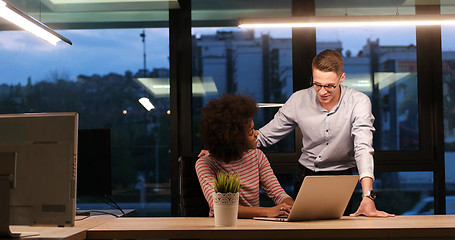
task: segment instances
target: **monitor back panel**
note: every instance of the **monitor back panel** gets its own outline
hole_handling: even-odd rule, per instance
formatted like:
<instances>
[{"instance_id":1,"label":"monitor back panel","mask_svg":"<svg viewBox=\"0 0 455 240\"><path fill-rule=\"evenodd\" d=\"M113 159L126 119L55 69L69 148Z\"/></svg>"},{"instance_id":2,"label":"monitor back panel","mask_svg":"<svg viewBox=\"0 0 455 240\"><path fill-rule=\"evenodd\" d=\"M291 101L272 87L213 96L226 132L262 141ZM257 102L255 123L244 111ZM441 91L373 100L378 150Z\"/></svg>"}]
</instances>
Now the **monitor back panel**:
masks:
<instances>
[{"instance_id":1,"label":"monitor back panel","mask_svg":"<svg viewBox=\"0 0 455 240\"><path fill-rule=\"evenodd\" d=\"M18 225L48 224L62 226L73 226L74 222L76 206L77 148L78 113L38 113L34 114L0 114L0 152L16 152L15 186L10 189L10 224Z\"/></svg>"}]
</instances>

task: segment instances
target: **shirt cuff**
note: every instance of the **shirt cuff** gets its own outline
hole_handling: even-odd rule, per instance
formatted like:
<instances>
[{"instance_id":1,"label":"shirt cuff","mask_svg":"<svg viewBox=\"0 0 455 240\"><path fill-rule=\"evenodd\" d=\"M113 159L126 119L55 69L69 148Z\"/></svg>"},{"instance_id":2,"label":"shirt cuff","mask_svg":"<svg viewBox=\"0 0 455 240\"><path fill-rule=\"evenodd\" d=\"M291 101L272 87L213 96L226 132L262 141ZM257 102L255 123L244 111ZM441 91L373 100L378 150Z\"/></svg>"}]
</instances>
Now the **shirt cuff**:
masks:
<instances>
[{"instance_id":1,"label":"shirt cuff","mask_svg":"<svg viewBox=\"0 0 455 240\"><path fill-rule=\"evenodd\" d=\"M277 204L279 204L283 203L283 201L287 198L291 198L292 199L286 192L284 195L283 193L280 197L280 199L279 199Z\"/></svg>"},{"instance_id":2,"label":"shirt cuff","mask_svg":"<svg viewBox=\"0 0 455 240\"><path fill-rule=\"evenodd\" d=\"M375 180L374 175L373 173L364 173L359 176L359 182L362 178L366 177L370 177L373 181Z\"/></svg>"}]
</instances>

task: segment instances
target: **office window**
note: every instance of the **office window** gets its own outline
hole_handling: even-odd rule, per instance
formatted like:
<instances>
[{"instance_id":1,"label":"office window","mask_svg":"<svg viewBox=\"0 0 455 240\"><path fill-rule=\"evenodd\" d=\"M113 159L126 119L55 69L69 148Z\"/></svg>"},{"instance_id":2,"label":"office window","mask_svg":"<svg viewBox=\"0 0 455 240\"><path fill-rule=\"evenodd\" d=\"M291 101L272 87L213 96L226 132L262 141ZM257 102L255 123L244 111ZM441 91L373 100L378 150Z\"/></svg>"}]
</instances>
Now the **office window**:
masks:
<instances>
[{"instance_id":1,"label":"office window","mask_svg":"<svg viewBox=\"0 0 455 240\"><path fill-rule=\"evenodd\" d=\"M169 65L168 28L161 29L112 29L90 30L67 30L57 31L74 42L72 46L60 44L55 47L23 31L0 31L0 113L49 112L78 112L80 117L79 129L109 129L111 138L112 184L112 199L124 209L136 209L137 216L169 216L170 212L169 101ZM104 209L110 207L97 196L78 199L77 208L82 209ZM150 110L145 109L138 100L143 97L149 98L154 107ZM95 177L98 172L91 172ZM77 178L90 177L81 175Z\"/></svg>"},{"instance_id":2,"label":"office window","mask_svg":"<svg viewBox=\"0 0 455 240\"><path fill-rule=\"evenodd\" d=\"M424 210L421 206L423 202L429 202L433 203L433 172L376 172L375 177L374 188L378 196L375 202L377 209L392 213L399 215L430 215L434 213L434 206L430 209ZM360 202L361 196L361 189L359 184L355 192L356 200ZM358 203L354 207L358 208Z\"/></svg>"},{"instance_id":3,"label":"office window","mask_svg":"<svg viewBox=\"0 0 455 240\"><path fill-rule=\"evenodd\" d=\"M254 119L256 128L260 128L270 120L279 108L276 104L283 104L292 93L292 58L291 29L277 29L247 30L236 27L238 18L245 17L284 17L291 16L291 0L276 1L270 0L228 1L217 1L191 0L192 9L193 63L192 61L193 73L192 118L193 127L192 128L193 152L198 153L204 147L199 135L199 127L200 109L211 99L216 98L225 93L234 94L245 94L254 98L262 106ZM293 133L275 146L263 151L274 152L295 152L295 143Z\"/></svg>"},{"instance_id":4,"label":"office window","mask_svg":"<svg viewBox=\"0 0 455 240\"><path fill-rule=\"evenodd\" d=\"M193 107L193 152L198 152L204 147L199 135L199 128L198 123L201 112L201 107L205 106L211 99L216 98L225 93L234 94L243 94L251 96L259 103L260 109L254 119L256 128L260 128L271 120L281 104L285 102L293 92L292 85L292 54L290 30L240 30L236 28L193 28ZM291 134L272 148L264 151L295 152L293 134Z\"/></svg>"},{"instance_id":5,"label":"office window","mask_svg":"<svg viewBox=\"0 0 455 240\"><path fill-rule=\"evenodd\" d=\"M443 67L442 71L443 75L443 91L444 127L445 169L446 191L447 196L446 201L446 211L449 215L455 213L455 205L454 201L455 189L455 179L454 175L455 163L455 71L454 73L455 65L455 46L454 35L455 27L451 26L442 26L441 30L442 38L442 55Z\"/></svg>"},{"instance_id":6,"label":"office window","mask_svg":"<svg viewBox=\"0 0 455 240\"><path fill-rule=\"evenodd\" d=\"M375 190L381 195L376 202L379 209L398 214L404 214L433 195L433 175L426 163L432 160L427 153L432 151L425 142L429 132L422 128L428 121L419 110L418 82L424 79L417 79L416 28L406 27L385 29L373 28L358 28L316 29L317 53L328 48L340 51L345 59L345 71L347 75L344 84L363 92L369 96L372 102L375 121L374 147L376 151L375 157L380 166L376 172ZM315 16L371 15L401 15L416 14L414 3L398 3L394 1L343 1L324 0L315 2ZM192 11L193 23L193 47L199 38L204 38L203 34L195 34L196 30L202 31L200 27L234 26L237 18L243 16L241 11L230 12L232 17L222 18L230 15L211 15L214 21L210 24L207 18L202 18L204 11L199 9ZM268 154L269 158L280 181L288 193L292 193L292 174L294 170L280 164L274 165L278 161L294 161L294 156L286 155L287 159L283 160L282 155ZM193 87L193 152L198 153L201 146L197 136L197 109L203 105L203 100L195 98L195 93ZM252 17L277 16L290 16L290 4L282 8L277 8L276 14L263 15L259 13L265 9L259 8ZM202 48L193 48L193 70L197 64L202 64L202 60L194 57L209 49L209 45ZM298 152L298 150L276 148L277 152ZM204 76L200 72L192 71L195 76ZM294 5L301 10L307 4ZM233 84L229 91L236 90L238 86ZM425 162L413 164L416 158ZM202 6L194 4L202 1L192 0L193 6ZM232 65L227 65L225 69L233 69ZM305 81L305 79L293 79L293 81ZM424 62L426 59L419 59L419 63ZM287 7L288 11L280 11ZM217 70L217 74L225 74ZM311 40L304 40L312 44ZM428 94L423 90L423 95ZM228 28L216 28L219 30Z\"/></svg>"},{"instance_id":7,"label":"office window","mask_svg":"<svg viewBox=\"0 0 455 240\"><path fill-rule=\"evenodd\" d=\"M386 151L419 150L419 122L417 84L416 39L416 32L414 27L398 27L394 28L317 28L317 53L326 49L333 49L338 51L343 55L346 78L343 84L366 94L371 98L375 120L374 146L375 151ZM428 202L428 198L432 199L433 183L432 172L375 172L375 189L381 197L376 201L378 209L392 212L398 214L409 214L412 208L420 202L424 201ZM430 211L415 210L420 207L415 206L414 214L434 214Z\"/></svg>"},{"instance_id":8,"label":"office window","mask_svg":"<svg viewBox=\"0 0 455 240\"><path fill-rule=\"evenodd\" d=\"M351 28L317 28L317 52L327 49L333 49L338 51L344 56L344 70L346 78L343 84L365 93L369 96L372 102L375 121L374 150L415 150L419 148L419 125L418 110L416 49L415 28L398 28L378 28L363 29Z\"/></svg>"}]
</instances>

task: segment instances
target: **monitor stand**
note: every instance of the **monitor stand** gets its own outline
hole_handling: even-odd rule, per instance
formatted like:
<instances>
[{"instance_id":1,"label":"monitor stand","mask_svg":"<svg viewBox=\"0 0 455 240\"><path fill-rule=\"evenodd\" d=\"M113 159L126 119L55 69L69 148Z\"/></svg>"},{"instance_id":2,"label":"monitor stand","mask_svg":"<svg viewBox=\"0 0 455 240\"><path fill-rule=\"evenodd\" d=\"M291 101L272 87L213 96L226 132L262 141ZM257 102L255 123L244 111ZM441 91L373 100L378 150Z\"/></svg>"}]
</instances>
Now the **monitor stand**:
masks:
<instances>
[{"instance_id":1,"label":"monitor stand","mask_svg":"<svg viewBox=\"0 0 455 240\"><path fill-rule=\"evenodd\" d=\"M36 232L11 232L9 222L10 218L9 213L10 191L12 179L11 181L11 175L4 174L0 174L0 192L2 193L0 196L0 212L4 214L0 214L0 238L16 238L28 236L33 236L40 234Z\"/></svg>"}]
</instances>

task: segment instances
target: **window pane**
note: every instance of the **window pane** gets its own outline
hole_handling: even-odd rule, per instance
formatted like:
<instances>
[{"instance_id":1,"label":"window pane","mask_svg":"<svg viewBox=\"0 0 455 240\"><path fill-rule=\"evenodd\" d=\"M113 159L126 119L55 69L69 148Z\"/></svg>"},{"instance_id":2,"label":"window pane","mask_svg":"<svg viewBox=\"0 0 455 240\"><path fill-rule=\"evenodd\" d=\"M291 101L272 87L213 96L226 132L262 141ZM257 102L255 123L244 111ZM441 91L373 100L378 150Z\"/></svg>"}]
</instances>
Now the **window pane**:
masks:
<instances>
[{"instance_id":1,"label":"window pane","mask_svg":"<svg viewBox=\"0 0 455 240\"><path fill-rule=\"evenodd\" d=\"M419 150L419 129L417 83L416 46L415 29L411 27L381 28L317 28L317 53L326 49L336 49L343 55L346 78L343 84L366 94L371 98L375 118L374 149L383 151L398 150ZM378 209L397 214L408 214L414 206L420 202L430 200L433 207L432 192L432 174L423 172L415 173L375 172L374 190L379 194L375 202ZM414 214L431 214L430 210L426 211L420 209ZM360 201L361 191L357 188L355 201ZM358 202L354 204L354 212L358 206Z\"/></svg>"},{"instance_id":2,"label":"window pane","mask_svg":"<svg viewBox=\"0 0 455 240\"><path fill-rule=\"evenodd\" d=\"M363 92L369 96L372 102L376 131L374 135L374 150L419 150L419 132L417 82L417 74L415 38L415 27L378 28L317 28L317 53L326 49L338 50L344 56L344 70L346 74L346 78L343 84Z\"/></svg>"},{"instance_id":3,"label":"window pane","mask_svg":"<svg viewBox=\"0 0 455 240\"><path fill-rule=\"evenodd\" d=\"M377 178L374 183L374 188L378 196L375 202L377 209L400 215L425 215L434 214L433 180L433 176L432 172L382 172L375 174ZM356 192L359 201L361 194L361 190L358 185Z\"/></svg>"},{"instance_id":4,"label":"window pane","mask_svg":"<svg viewBox=\"0 0 455 240\"><path fill-rule=\"evenodd\" d=\"M443 67L442 71L443 75L443 99L444 119L445 161L446 193L447 196L446 201L446 209L447 213L455 213L455 190L455 134L455 72L454 73L455 65L455 50L454 43L455 45L454 35L455 27L451 26L442 26L441 30L442 32L442 55ZM454 13L453 9L449 13ZM443 11L444 7L440 9Z\"/></svg>"},{"instance_id":5,"label":"window pane","mask_svg":"<svg viewBox=\"0 0 455 240\"><path fill-rule=\"evenodd\" d=\"M110 30L71 30L59 32L73 42L72 46L62 44L55 47L25 32L11 31L0 31L0 84L0 113L47 112L78 112L80 117L79 129L94 129L105 128L110 129L111 141L112 185L112 199L125 209L136 209L136 213L141 216L150 215L170 216L169 115L169 94L158 95L145 86L154 79L163 79L168 82L169 71L168 58L168 29L114 29ZM78 209L103 209L111 207L100 200L104 192L100 192L98 198L79 196ZM142 97L148 97L155 108L148 112L137 100ZM87 175L78 175L79 179L89 178L95 180L100 174L95 171ZM144 65L144 55L148 65ZM80 157L79 162L86 160ZM145 33L145 39L140 36Z\"/></svg>"},{"instance_id":6,"label":"window pane","mask_svg":"<svg viewBox=\"0 0 455 240\"><path fill-rule=\"evenodd\" d=\"M193 106L193 151L198 153L203 147L199 134L199 128L198 123L201 113L200 109L208 103L211 99L216 98L225 93L236 94L245 94L254 98L260 105L260 110L254 119L256 128L260 128L271 120L281 104L285 102L292 93L292 59L290 30L272 30L262 31L246 30L242 31L236 28L193 28ZM269 151L294 152L294 139L292 133Z\"/></svg>"}]
</instances>

